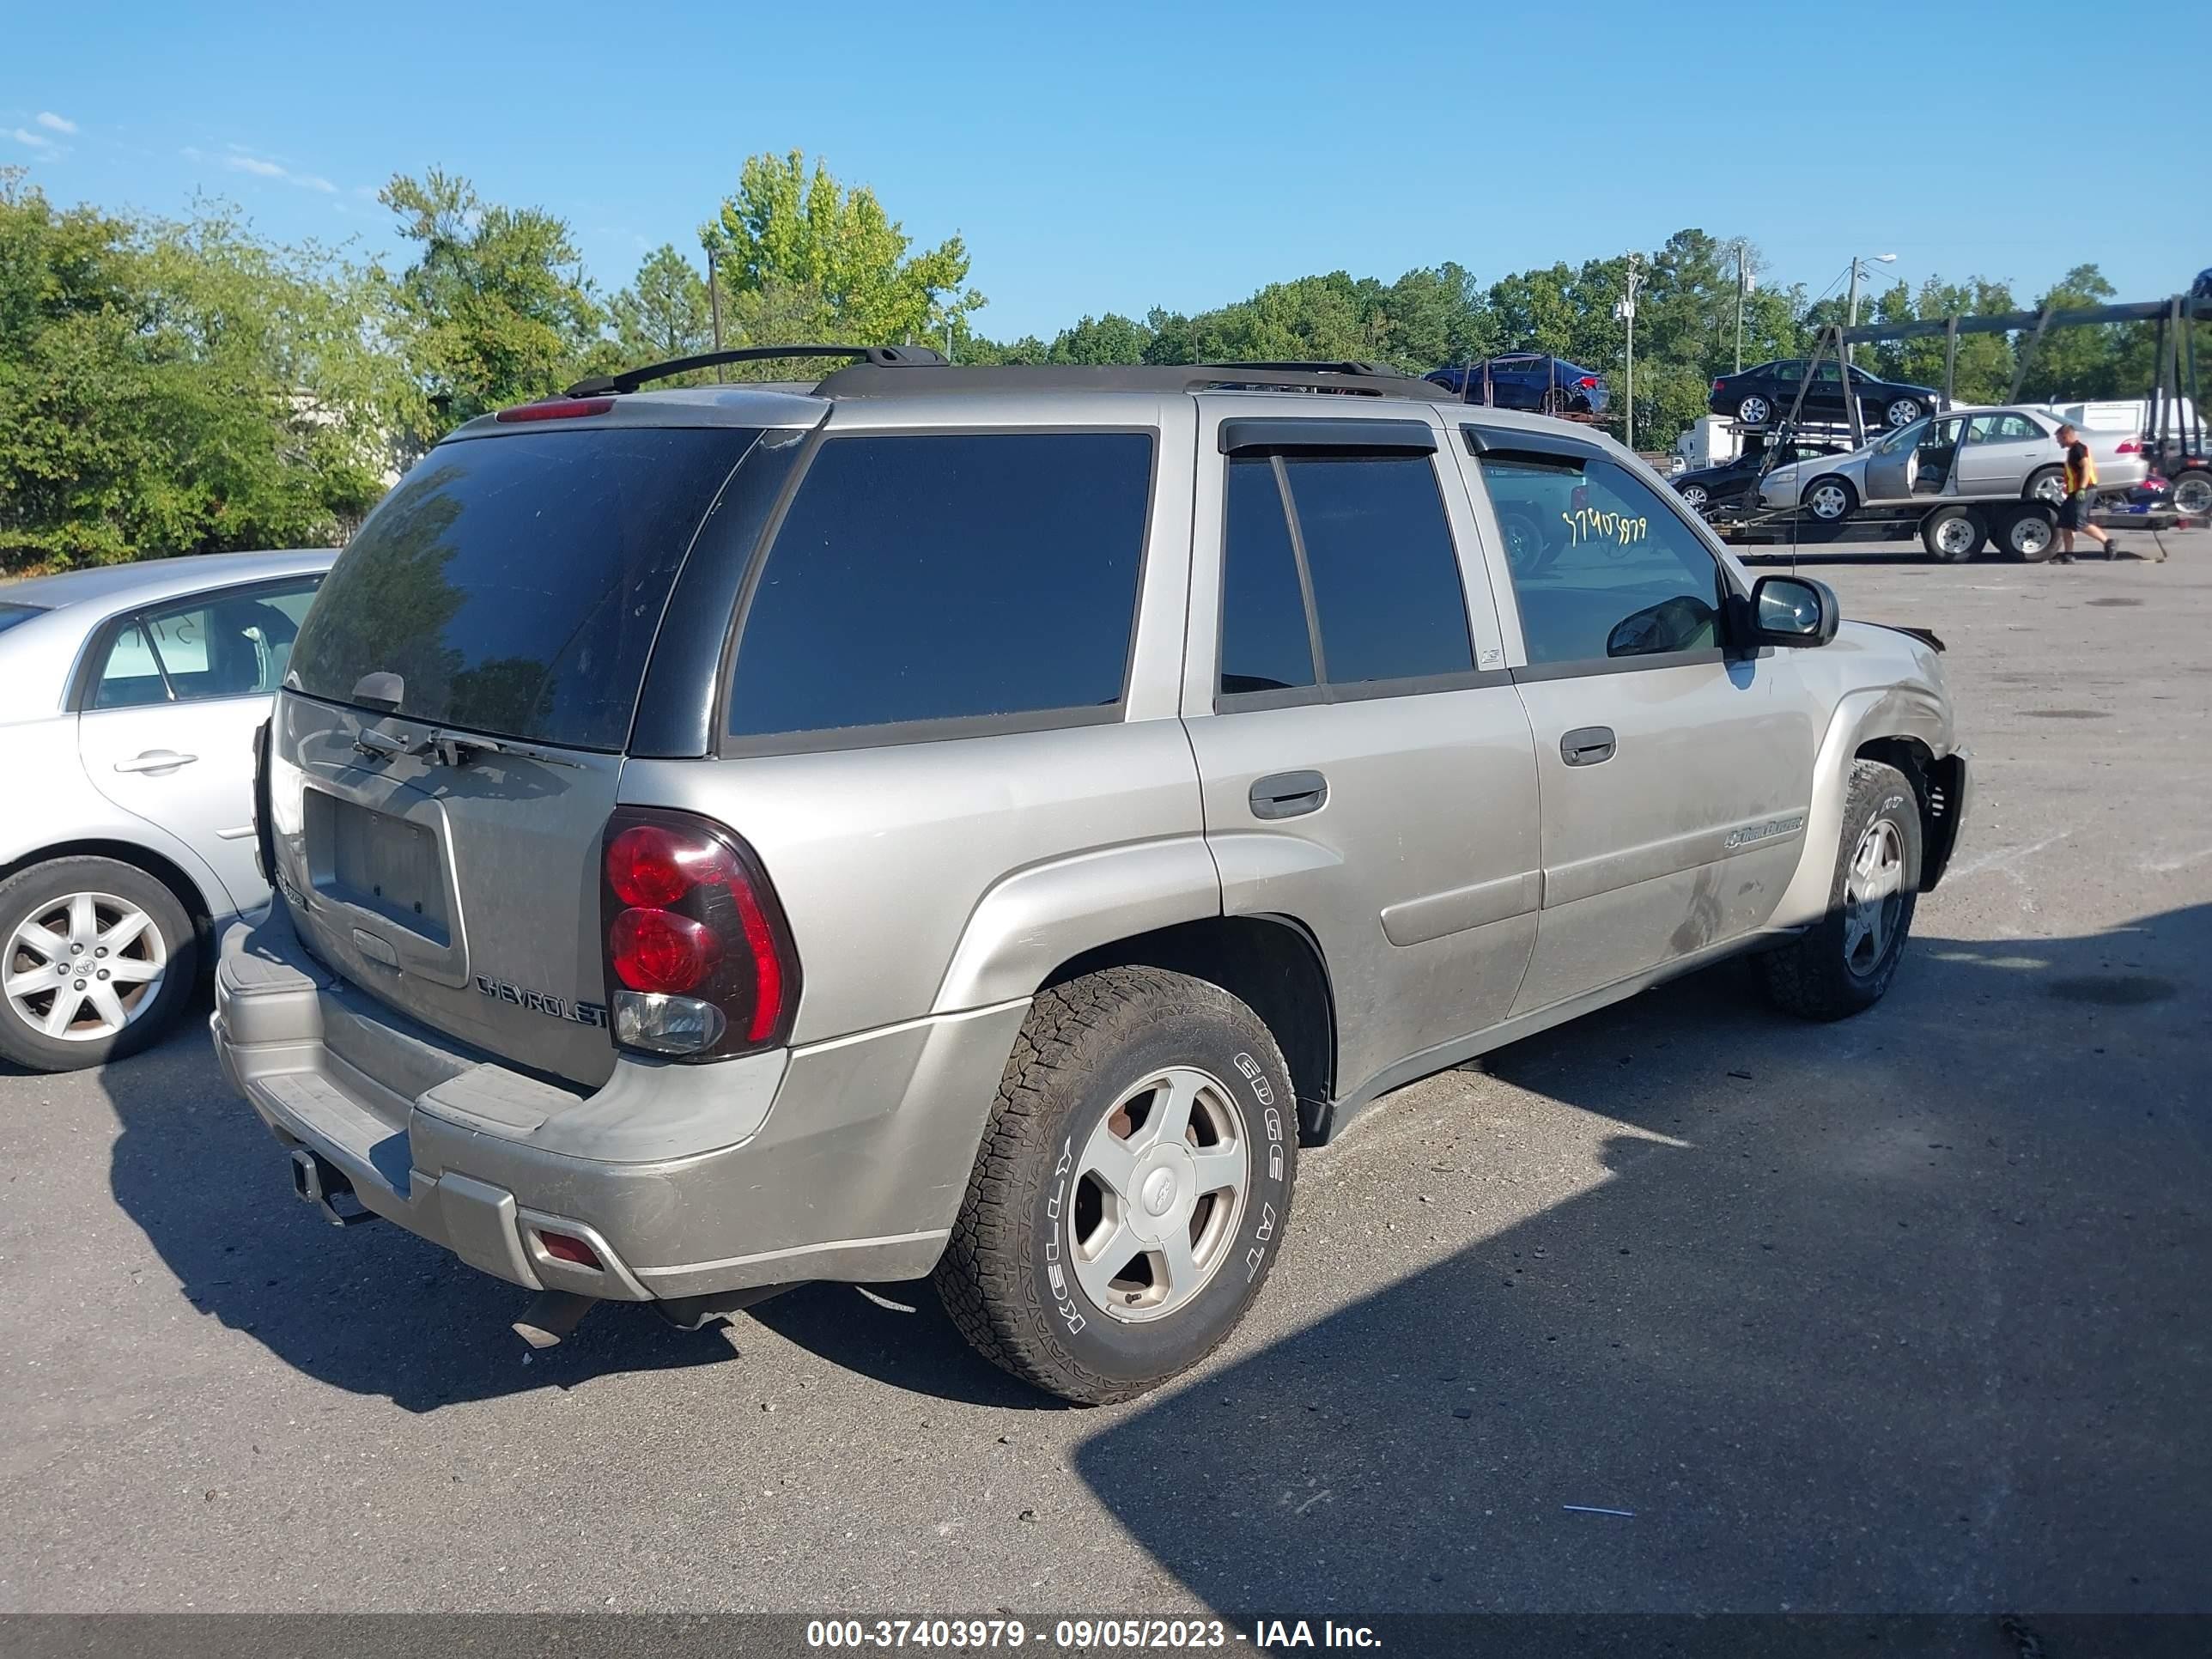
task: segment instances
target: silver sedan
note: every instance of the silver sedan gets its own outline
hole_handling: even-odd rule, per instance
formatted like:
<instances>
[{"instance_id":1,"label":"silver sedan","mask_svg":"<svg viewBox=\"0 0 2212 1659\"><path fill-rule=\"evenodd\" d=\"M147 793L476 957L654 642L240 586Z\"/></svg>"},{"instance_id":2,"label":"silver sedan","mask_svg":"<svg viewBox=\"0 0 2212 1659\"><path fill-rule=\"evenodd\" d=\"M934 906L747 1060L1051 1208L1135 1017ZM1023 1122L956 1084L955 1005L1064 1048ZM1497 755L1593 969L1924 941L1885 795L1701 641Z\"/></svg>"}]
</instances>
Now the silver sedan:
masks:
<instances>
[{"instance_id":1,"label":"silver sedan","mask_svg":"<svg viewBox=\"0 0 2212 1659\"><path fill-rule=\"evenodd\" d=\"M101 567L0 586L0 774L18 793L0 819L0 1057L37 1071L75 1070L143 1046L158 1036L191 995L204 939L225 920L267 899L254 856L252 743L283 672L298 627L335 552L316 550L205 556Z\"/></svg>"},{"instance_id":2,"label":"silver sedan","mask_svg":"<svg viewBox=\"0 0 2212 1659\"><path fill-rule=\"evenodd\" d=\"M2011 406L1959 410L1923 418L1844 455L1814 459L1777 468L1760 482L1760 499L1766 508L1786 508L1802 504L1811 518L1831 523L1845 518L1863 506L1959 501L2039 500L2055 506L2064 497L2063 452L2057 439L2057 420L2042 410ZM2148 477L2148 462L2140 441L2117 433L2085 433L2098 467L2100 492L2124 492Z\"/></svg>"}]
</instances>

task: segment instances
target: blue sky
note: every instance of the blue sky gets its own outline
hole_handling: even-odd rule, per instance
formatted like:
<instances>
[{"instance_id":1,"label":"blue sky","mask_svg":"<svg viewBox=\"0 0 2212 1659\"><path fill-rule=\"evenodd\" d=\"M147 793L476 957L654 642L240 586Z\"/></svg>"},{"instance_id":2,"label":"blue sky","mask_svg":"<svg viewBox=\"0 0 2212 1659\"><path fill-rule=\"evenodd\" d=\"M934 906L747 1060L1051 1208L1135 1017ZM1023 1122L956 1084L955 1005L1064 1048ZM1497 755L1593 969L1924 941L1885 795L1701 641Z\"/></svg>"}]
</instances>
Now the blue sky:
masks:
<instances>
[{"instance_id":1,"label":"blue sky","mask_svg":"<svg viewBox=\"0 0 2212 1659\"><path fill-rule=\"evenodd\" d=\"M1826 288L1853 254L1898 253L1894 276L1990 275L2031 295L2077 261L2098 260L2127 300L2171 294L2212 258L2170 187L2114 172L2138 129L2103 59L2074 60L2068 42L2095 13L2056 1L1680 7L1553 0L1545 4L1171 6L417 5L0 4L0 151L55 198L179 214L197 188L240 203L264 234L393 246L373 191L393 173L437 165L471 176L488 199L546 206L570 221L594 278L612 289L663 240L686 250L750 153L798 148L825 156L842 180L870 183L920 242L963 234L989 307L975 324L996 337L1050 331L1086 313L1194 310L1241 297L1265 281L1339 268L1383 277L1455 258L1486 279L1525 266L1652 247L1684 225L1755 240L1778 280ZM2181 131L2178 108L2151 130Z\"/></svg>"}]
</instances>

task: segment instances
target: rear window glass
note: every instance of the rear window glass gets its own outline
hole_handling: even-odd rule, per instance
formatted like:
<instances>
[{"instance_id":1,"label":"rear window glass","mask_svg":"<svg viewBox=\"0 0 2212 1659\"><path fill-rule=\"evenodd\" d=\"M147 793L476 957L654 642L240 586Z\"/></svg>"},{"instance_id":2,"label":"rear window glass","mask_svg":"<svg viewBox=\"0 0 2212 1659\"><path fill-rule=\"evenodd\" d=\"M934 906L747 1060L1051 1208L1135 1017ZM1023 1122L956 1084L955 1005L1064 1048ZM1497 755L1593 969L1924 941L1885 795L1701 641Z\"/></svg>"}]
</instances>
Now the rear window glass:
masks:
<instances>
[{"instance_id":1,"label":"rear window glass","mask_svg":"<svg viewBox=\"0 0 2212 1659\"><path fill-rule=\"evenodd\" d=\"M671 587L694 534L726 477L758 434L751 429L634 428L507 434L446 444L428 456L374 513L333 568L295 645L288 683L311 696L349 702L364 675L392 672L404 682L399 713L418 720L574 747L612 750L624 745L648 653Z\"/></svg>"},{"instance_id":2,"label":"rear window glass","mask_svg":"<svg viewBox=\"0 0 2212 1659\"><path fill-rule=\"evenodd\" d=\"M0 603L0 633L3 633L15 625L28 620L31 617L40 614L40 608L16 604Z\"/></svg>"},{"instance_id":3,"label":"rear window glass","mask_svg":"<svg viewBox=\"0 0 2212 1659\"><path fill-rule=\"evenodd\" d=\"M748 609L729 700L729 732L740 738L1112 708L1123 696L1150 492L1152 439L1141 432L854 436L827 441L811 463L771 549Z\"/></svg>"}]
</instances>

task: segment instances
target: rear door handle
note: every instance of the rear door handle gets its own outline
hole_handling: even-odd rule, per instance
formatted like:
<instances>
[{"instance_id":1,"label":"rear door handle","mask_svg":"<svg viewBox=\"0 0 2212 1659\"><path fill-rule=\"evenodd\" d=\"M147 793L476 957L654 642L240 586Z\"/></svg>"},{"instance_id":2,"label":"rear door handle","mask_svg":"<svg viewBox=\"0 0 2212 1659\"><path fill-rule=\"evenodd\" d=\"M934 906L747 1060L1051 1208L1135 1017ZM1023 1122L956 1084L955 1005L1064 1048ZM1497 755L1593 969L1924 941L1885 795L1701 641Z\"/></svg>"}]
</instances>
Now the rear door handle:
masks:
<instances>
[{"instance_id":1,"label":"rear door handle","mask_svg":"<svg viewBox=\"0 0 2212 1659\"><path fill-rule=\"evenodd\" d=\"M1314 770L1298 770L1265 776L1252 783L1248 799L1254 817L1274 821L1317 811L1326 802L1328 787L1323 774Z\"/></svg>"},{"instance_id":2,"label":"rear door handle","mask_svg":"<svg viewBox=\"0 0 2212 1659\"><path fill-rule=\"evenodd\" d=\"M132 757L116 762L112 769L118 773L151 773L168 771L194 763L198 757L192 754L166 750L148 750Z\"/></svg>"},{"instance_id":3,"label":"rear door handle","mask_svg":"<svg viewBox=\"0 0 2212 1659\"><path fill-rule=\"evenodd\" d=\"M1560 751L1565 763L1570 766L1584 766L1600 763L1612 757L1616 747L1615 734L1611 727L1591 726L1568 731L1560 739Z\"/></svg>"}]
</instances>

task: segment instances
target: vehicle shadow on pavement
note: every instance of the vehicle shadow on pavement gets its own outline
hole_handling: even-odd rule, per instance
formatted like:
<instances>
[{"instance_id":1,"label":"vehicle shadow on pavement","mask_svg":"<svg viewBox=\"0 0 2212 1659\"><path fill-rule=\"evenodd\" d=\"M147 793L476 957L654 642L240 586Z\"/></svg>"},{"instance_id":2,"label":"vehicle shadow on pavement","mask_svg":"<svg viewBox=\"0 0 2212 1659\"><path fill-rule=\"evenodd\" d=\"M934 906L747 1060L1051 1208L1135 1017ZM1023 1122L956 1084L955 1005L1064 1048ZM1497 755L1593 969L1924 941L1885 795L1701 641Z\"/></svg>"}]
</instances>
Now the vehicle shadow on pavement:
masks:
<instances>
[{"instance_id":1,"label":"vehicle shadow on pavement","mask_svg":"<svg viewBox=\"0 0 2212 1659\"><path fill-rule=\"evenodd\" d=\"M325 1382L423 1413L455 1402L580 1384L600 1375L735 1361L731 1339L716 1328L679 1333L645 1309L609 1304L557 1347L531 1356L510 1328L531 1293L481 1273L389 1223L337 1229L296 1199L279 1145L222 1079L207 1034L205 995L181 1018L179 1031L153 1050L105 1069L101 1080L120 1125L110 1171L115 1200L144 1232L196 1310L254 1338L285 1363Z\"/></svg>"},{"instance_id":2,"label":"vehicle shadow on pavement","mask_svg":"<svg viewBox=\"0 0 2212 1659\"><path fill-rule=\"evenodd\" d=\"M1224 1612L1852 1610L2194 1612L2212 1605L2212 1137L2207 1131L2212 907L2191 907L2095 937L1987 944L1919 939L1880 1008L1833 1026L1790 1022L1738 992L1750 963L1701 975L1493 1055L1496 1078L1614 1121L1590 1188L1117 1418L1080 1447L1073 1464L1121 1525L1196 1595ZM1485 1103L1446 1131L1460 1143L1407 1161L1401 1230L1482 1174ZM1304 1243L1307 1261L1341 1258L1383 1226L1351 1215ZM1307 1183L1328 1182L1327 1153L1308 1162Z\"/></svg>"}]
</instances>

